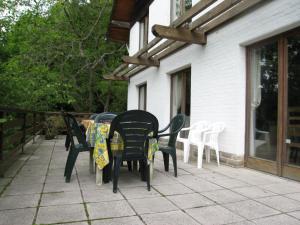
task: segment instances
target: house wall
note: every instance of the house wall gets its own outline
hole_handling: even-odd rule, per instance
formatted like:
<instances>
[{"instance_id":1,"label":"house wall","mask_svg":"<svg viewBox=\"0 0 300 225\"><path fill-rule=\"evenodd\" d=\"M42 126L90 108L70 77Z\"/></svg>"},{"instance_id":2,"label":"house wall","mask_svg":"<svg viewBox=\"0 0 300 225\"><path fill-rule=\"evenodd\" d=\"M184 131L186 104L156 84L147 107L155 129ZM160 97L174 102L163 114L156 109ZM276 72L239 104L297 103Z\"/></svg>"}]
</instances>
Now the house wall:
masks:
<instances>
[{"instance_id":1,"label":"house wall","mask_svg":"<svg viewBox=\"0 0 300 225\"><path fill-rule=\"evenodd\" d=\"M147 110L151 112L158 117L161 128L168 124L170 117L170 78L169 74L187 65L191 64L191 124L199 120L218 121L222 121L226 123L226 129L220 137L220 150L242 158L244 154L245 144L245 101L246 67L245 46L294 28L300 25L300 0L294 0L284 1L282 0L275 0L271 1L266 1L236 19L217 29L208 35L206 46L195 45L191 45L161 61L159 68L149 68L134 76L130 80L128 90L128 109L136 109L138 105L138 97L137 86L141 83L147 82ZM157 0L152 4L157 4L162 1ZM150 17L150 23L153 24L154 19ZM159 23L157 16L154 22ZM158 10L160 7L154 7Z\"/></svg>"}]
</instances>

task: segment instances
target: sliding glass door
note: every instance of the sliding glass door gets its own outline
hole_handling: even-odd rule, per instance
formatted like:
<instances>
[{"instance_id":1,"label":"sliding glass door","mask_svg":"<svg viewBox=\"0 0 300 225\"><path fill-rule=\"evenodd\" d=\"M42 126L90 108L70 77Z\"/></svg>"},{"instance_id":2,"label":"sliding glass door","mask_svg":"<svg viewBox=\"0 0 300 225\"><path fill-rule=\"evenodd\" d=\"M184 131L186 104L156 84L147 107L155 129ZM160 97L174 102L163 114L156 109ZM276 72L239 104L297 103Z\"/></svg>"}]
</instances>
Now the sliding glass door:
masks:
<instances>
[{"instance_id":1,"label":"sliding glass door","mask_svg":"<svg viewBox=\"0 0 300 225\"><path fill-rule=\"evenodd\" d=\"M300 48L299 29L248 47L247 52L247 125L248 129L247 138L246 165L252 168L300 180L300 65Z\"/></svg>"}]
</instances>

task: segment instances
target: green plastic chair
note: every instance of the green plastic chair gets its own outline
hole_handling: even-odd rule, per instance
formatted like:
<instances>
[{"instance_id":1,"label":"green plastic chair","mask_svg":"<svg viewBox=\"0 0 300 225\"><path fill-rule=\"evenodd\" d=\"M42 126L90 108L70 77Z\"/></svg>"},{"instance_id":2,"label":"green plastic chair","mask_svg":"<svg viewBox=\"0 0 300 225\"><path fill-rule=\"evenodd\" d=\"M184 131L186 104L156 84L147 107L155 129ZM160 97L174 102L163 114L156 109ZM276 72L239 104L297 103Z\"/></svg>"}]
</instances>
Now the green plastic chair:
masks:
<instances>
[{"instance_id":1,"label":"green plastic chair","mask_svg":"<svg viewBox=\"0 0 300 225\"><path fill-rule=\"evenodd\" d=\"M158 126L158 121L156 117L150 113L145 111L139 110L131 110L121 114L114 118L111 124L109 135L107 141L107 145L109 149L109 154L111 154L110 147L110 143L115 131L119 133L124 143L124 149L121 154L117 154L113 156L114 167L113 182L113 192L116 193L117 191L119 174L120 168L122 161L139 161L140 165L141 179L147 181L147 188L150 192L150 171L149 166L147 162L148 152L149 134L153 138L157 138Z\"/></svg>"},{"instance_id":2,"label":"green plastic chair","mask_svg":"<svg viewBox=\"0 0 300 225\"><path fill-rule=\"evenodd\" d=\"M85 137L76 120L74 116L70 114L66 113L62 113L63 118L65 122L67 129L67 131L71 141L71 145L67 159L64 174L65 180L68 184L69 183L76 160L79 153L79 152L90 151L90 147L86 141ZM75 144L74 140L74 135L77 139L79 144Z\"/></svg>"},{"instance_id":3,"label":"green plastic chair","mask_svg":"<svg viewBox=\"0 0 300 225\"><path fill-rule=\"evenodd\" d=\"M160 146L159 149L163 154L164 163L165 171L169 171L169 155L171 155L173 162L174 170L174 174L176 178L177 176L177 165L176 146L176 142L178 134L180 131L184 126L186 118L184 114L179 114L172 118L172 119L168 126L158 132L158 139L165 136L169 136L168 145L166 146ZM169 127L170 129L170 133L167 133L163 134L161 133L165 132Z\"/></svg>"}]
</instances>

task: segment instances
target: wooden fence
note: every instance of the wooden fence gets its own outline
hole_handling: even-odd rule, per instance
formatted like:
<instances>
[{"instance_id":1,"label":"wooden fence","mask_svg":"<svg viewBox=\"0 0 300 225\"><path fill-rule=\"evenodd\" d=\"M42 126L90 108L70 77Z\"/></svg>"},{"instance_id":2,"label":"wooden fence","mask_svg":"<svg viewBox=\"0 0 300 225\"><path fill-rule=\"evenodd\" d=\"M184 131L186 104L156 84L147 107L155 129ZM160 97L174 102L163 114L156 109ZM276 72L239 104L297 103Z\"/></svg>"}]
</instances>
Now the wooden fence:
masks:
<instances>
[{"instance_id":1,"label":"wooden fence","mask_svg":"<svg viewBox=\"0 0 300 225\"><path fill-rule=\"evenodd\" d=\"M13 108L0 107L0 176L3 176L5 171L17 158L19 153L24 153L24 146L30 141L35 142L35 137L40 134L44 132L46 118L50 116L55 116L60 117L62 113L58 112L41 112L37 111L25 110ZM88 118L92 113L78 113L70 112L75 116L78 121Z\"/></svg>"}]
</instances>

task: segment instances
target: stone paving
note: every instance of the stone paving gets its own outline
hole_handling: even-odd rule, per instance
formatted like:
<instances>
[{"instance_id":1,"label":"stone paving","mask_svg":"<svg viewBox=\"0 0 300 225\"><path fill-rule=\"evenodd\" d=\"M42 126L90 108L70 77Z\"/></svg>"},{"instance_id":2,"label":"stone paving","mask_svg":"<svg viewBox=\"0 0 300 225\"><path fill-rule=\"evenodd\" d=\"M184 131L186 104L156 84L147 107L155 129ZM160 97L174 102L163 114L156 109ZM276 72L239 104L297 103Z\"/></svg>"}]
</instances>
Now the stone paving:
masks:
<instances>
[{"instance_id":1,"label":"stone paving","mask_svg":"<svg viewBox=\"0 0 300 225\"><path fill-rule=\"evenodd\" d=\"M160 152L155 159L155 169L150 192L147 191L145 182L141 182L136 172L128 172L124 166L120 175L119 190L117 194L112 193L112 183L99 186L95 185L95 175L89 173L89 153L80 153L70 183L64 183L63 174L67 153L64 148L64 139L62 138L51 141L40 140L36 143L27 145L25 153L11 166L4 178L0 178L0 225L61 224L86 225L186 225L219 225L223 224L240 225L300 225L300 183L244 168L233 168L225 166L217 167L215 163L204 164L204 169L197 169L195 165L185 164L178 159L179 175L176 179L173 175L173 169L169 172L164 171Z\"/></svg>"}]
</instances>

